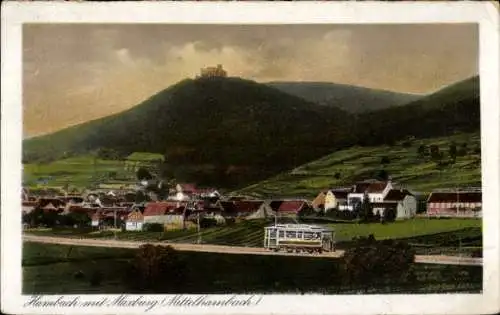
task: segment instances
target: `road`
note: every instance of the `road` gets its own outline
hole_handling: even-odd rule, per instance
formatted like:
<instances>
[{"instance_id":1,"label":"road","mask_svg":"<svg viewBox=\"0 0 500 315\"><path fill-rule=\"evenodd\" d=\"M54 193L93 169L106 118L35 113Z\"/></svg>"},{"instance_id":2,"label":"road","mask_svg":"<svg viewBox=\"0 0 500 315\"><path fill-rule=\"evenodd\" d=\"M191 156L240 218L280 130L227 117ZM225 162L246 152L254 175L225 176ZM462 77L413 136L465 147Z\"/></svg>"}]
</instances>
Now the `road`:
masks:
<instances>
[{"instance_id":1,"label":"road","mask_svg":"<svg viewBox=\"0 0 500 315\"><path fill-rule=\"evenodd\" d=\"M29 235L23 235L23 241L65 245L88 246L118 248L137 248L144 244L160 245L163 246L170 245L175 249L181 251L210 252L214 253L237 254L266 255L293 256L301 256L321 258L338 258L343 256L344 250L338 250L334 252L325 252L321 254L275 252L267 250L263 248L228 246L204 244L187 244L163 242L143 242L115 240L88 239L82 238L83 239L72 238ZM434 255L415 255L415 263L443 264L452 265L469 265L482 266L482 258L475 258L454 256Z\"/></svg>"}]
</instances>

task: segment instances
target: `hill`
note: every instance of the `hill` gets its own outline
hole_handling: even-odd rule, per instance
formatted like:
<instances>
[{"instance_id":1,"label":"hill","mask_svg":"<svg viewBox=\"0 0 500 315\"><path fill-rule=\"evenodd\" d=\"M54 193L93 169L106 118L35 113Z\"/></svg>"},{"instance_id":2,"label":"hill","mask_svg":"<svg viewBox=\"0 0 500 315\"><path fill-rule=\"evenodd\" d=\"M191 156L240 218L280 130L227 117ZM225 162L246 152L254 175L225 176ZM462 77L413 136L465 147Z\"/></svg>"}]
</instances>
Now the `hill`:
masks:
<instances>
[{"instance_id":1,"label":"hill","mask_svg":"<svg viewBox=\"0 0 500 315\"><path fill-rule=\"evenodd\" d=\"M475 76L446 87L438 91L404 106L394 107L361 114L354 120L357 135L356 143L360 145L372 145L391 144L408 136L422 138L451 135L457 132L474 132L480 130L480 106L479 77Z\"/></svg>"},{"instance_id":2,"label":"hill","mask_svg":"<svg viewBox=\"0 0 500 315\"><path fill-rule=\"evenodd\" d=\"M481 180L480 137L479 132L453 135L445 137L398 142L392 146L385 145L373 147L354 147L344 150L340 150L322 158L256 184L247 187L235 193L260 197L295 196L315 197L320 191L333 187L350 186L354 181L380 176L381 171L385 171L394 180L417 192L427 193L437 188L449 188L469 186L481 186ZM423 157L419 156L418 149L422 144L428 148L432 145L436 145L443 154L443 161L447 161L449 146L454 141L460 149L466 143L465 154L458 156L454 164L441 164L437 161L432 160L430 156ZM388 163L382 163L382 157L387 157Z\"/></svg>"},{"instance_id":3,"label":"hill","mask_svg":"<svg viewBox=\"0 0 500 315\"><path fill-rule=\"evenodd\" d=\"M262 179L319 157L347 143L348 135L351 131L349 114L336 108L319 106L262 84L236 78L211 78L205 79L185 80L153 96L130 110L62 130L50 135L25 140L23 151L24 162L51 160L77 155L83 155L101 149L116 151L118 156L124 157L133 152L147 152L163 154L165 158L163 173L181 180L192 180L200 184L228 186Z\"/></svg>"},{"instance_id":4,"label":"hill","mask_svg":"<svg viewBox=\"0 0 500 315\"><path fill-rule=\"evenodd\" d=\"M321 105L334 106L351 113L361 113L369 111L374 111L395 106L405 105L423 96L419 95L409 94L367 88L349 85L325 82L270 82L265 84L287 93Z\"/></svg>"}]
</instances>

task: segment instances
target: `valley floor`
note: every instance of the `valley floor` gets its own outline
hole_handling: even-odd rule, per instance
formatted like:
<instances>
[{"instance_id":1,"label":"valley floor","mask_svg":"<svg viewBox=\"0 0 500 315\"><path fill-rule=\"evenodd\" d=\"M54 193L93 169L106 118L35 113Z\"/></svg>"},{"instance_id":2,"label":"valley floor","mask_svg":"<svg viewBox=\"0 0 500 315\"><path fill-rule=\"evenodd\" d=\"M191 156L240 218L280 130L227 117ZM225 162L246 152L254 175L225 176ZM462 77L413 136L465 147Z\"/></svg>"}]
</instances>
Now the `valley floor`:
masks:
<instances>
[{"instance_id":1,"label":"valley floor","mask_svg":"<svg viewBox=\"0 0 500 315\"><path fill-rule=\"evenodd\" d=\"M358 223L340 222L333 223L329 221L319 223L334 229L338 245L341 249L349 246L350 241L355 237L373 235L377 240L388 239L404 239L417 249L418 254L460 254L469 255L474 251L480 250L482 245L482 219L438 219L416 218L411 220L399 221L387 224L375 223L362 224ZM274 224L273 222L264 220L251 220L232 225L203 229L199 235L195 229L166 231L167 232L95 231L90 228L76 229L69 229L59 228L40 230L29 230L24 232L27 234L45 236L103 239L113 239L133 241L149 241L153 242L166 241L177 243L189 243L193 244L199 241L203 244L223 245L249 247L262 247L265 226Z\"/></svg>"}]
</instances>

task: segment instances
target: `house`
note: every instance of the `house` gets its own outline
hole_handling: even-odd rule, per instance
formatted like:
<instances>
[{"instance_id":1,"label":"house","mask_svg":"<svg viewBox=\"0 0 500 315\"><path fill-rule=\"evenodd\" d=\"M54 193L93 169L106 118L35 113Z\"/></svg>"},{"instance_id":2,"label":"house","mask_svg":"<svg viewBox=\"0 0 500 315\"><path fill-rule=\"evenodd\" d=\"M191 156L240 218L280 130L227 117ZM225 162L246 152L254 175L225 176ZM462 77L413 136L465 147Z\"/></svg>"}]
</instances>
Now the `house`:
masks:
<instances>
[{"instance_id":1,"label":"house","mask_svg":"<svg viewBox=\"0 0 500 315\"><path fill-rule=\"evenodd\" d=\"M288 216L296 216L302 211L312 208L312 206L308 204L305 200L286 200L282 201L277 209L276 213L279 217Z\"/></svg>"},{"instance_id":2,"label":"house","mask_svg":"<svg viewBox=\"0 0 500 315\"><path fill-rule=\"evenodd\" d=\"M144 224L151 223L157 223L165 225L163 226L175 227L179 228L184 226L185 217L186 203L180 202L151 202L146 205L143 214L144 220Z\"/></svg>"},{"instance_id":3,"label":"house","mask_svg":"<svg viewBox=\"0 0 500 315\"><path fill-rule=\"evenodd\" d=\"M313 200L311 204L312 204L313 208L316 210L324 209L325 207L325 199L327 192L328 191L321 191Z\"/></svg>"},{"instance_id":4,"label":"house","mask_svg":"<svg viewBox=\"0 0 500 315\"><path fill-rule=\"evenodd\" d=\"M60 212L64 211L65 206L65 202L60 199L56 198L40 198L36 207L41 209L45 212L49 212L53 211Z\"/></svg>"},{"instance_id":5,"label":"house","mask_svg":"<svg viewBox=\"0 0 500 315\"><path fill-rule=\"evenodd\" d=\"M59 198L63 200L66 202L65 207L65 212L71 212L71 209L83 208L84 206L84 199L83 197L75 196L66 196L66 197Z\"/></svg>"},{"instance_id":6,"label":"house","mask_svg":"<svg viewBox=\"0 0 500 315\"><path fill-rule=\"evenodd\" d=\"M129 213L126 219L125 228L125 230L130 231L141 231L143 228L144 221L144 217L141 211L137 210L133 210L133 211Z\"/></svg>"},{"instance_id":7,"label":"house","mask_svg":"<svg viewBox=\"0 0 500 315\"><path fill-rule=\"evenodd\" d=\"M96 211L91 217L91 226L95 228L99 228L101 225L103 216L102 215L100 212Z\"/></svg>"},{"instance_id":8,"label":"house","mask_svg":"<svg viewBox=\"0 0 500 315\"><path fill-rule=\"evenodd\" d=\"M175 188L175 195L174 199L178 201L189 200L193 195L197 193L196 185L194 184L177 184Z\"/></svg>"},{"instance_id":9,"label":"house","mask_svg":"<svg viewBox=\"0 0 500 315\"><path fill-rule=\"evenodd\" d=\"M406 189L391 189L384 198L384 204L396 204L396 220L407 219L415 216L417 211L417 198L411 193Z\"/></svg>"},{"instance_id":10,"label":"house","mask_svg":"<svg viewBox=\"0 0 500 315\"><path fill-rule=\"evenodd\" d=\"M249 219L257 219L269 217L274 215L274 211L271 209L270 205L262 200L238 200L236 201L222 201L221 204L224 210L223 215L226 217L231 217Z\"/></svg>"},{"instance_id":11,"label":"house","mask_svg":"<svg viewBox=\"0 0 500 315\"><path fill-rule=\"evenodd\" d=\"M195 192L195 194L202 198L214 198L218 199L222 196L221 195L216 189L212 188L207 188L205 189L197 189Z\"/></svg>"},{"instance_id":12,"label":"house","mask_svg":"<svg viewBox=\"0 0 500 315\"><path fill-rule=\"evenodd\" d=\"M23 187L21 191L21 196L23 201L28 201L29 199L29 189L24 187Z\"/></svg>"},{"instance_id":13,"label":"house","mask_svg":"<svg viewBox=\"0 0 500 315\"><path fill-rule=\"evenodd\" d=\"M358 204L362 203L366 195L370 203L378 203L383 202L385 197L389 191L393 188L393 183L389 180L390 181L369 180L364 181L356 183L348 194L347 199L347 205L339 207L339 210L354 210Z\"/></svg>"},{"instance_id":14,"label":"house","mask_svg":"<svg viewBox=\"0 0 500 315\"><path fill-rule=\"evenodd\" d=\"M31 212L35 209L38 204L38 202L36 201L22 201L22 212L23 214L27 214Z\"/></svg>"},{"instance_id":15,"label":"house","mask_svg":"<svg viewBox=\"0 0 500 315\"><path fill-rule=\"evenodd\" d=\"M430 194L427 200L427 216L446 217L482 217L482 193L480 189L468 189L464 190L458 189L457 190L435 191Z\"/></svg>"},{"instance_id":16,"label":"house","mask_svg":"<svg viewBox=\"0 0 500 315\"><path fill-rule=\"evenodd\" d=\"M98 208L94 210L94 214L91 216L92 226L96 226L110 228L114 227L119 228L121 224L126 218L129 212L125 208L111 207L109 208ZM88 212L92 214L92 210Z\"/></svg>"},{"instance_id":17,"label":"house","mask_svg":"<svg viewBox=\"0 0 500 315\"><path fill-rule=\"evenodd\" d=\"M349 193L353 190L350 188L335 188L337 189L332 189L328 190L325 196L325 200L324 207L325 211L327 211L333 209L346 210L348 198Z\"/></svg>"}]
</instances>

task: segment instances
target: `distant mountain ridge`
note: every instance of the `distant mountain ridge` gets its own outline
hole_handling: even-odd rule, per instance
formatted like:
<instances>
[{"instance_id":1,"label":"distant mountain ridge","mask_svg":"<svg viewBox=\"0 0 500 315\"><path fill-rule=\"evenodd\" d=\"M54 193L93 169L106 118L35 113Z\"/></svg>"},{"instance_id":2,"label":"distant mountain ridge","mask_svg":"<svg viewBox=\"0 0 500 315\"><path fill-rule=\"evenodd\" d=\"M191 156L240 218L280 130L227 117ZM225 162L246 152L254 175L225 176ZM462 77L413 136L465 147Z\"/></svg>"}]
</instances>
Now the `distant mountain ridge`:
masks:
<instances>
[{"instance_id":1,"label":"distant mountain ridge","mask_svg":"<svg viewBox=\"0 0 500 315\"><path fill-rule=\"evenodd\" d=\"M399 106L388 108L373 112L369 112L359 115L355 121L358 139L358 143L364 145L371 145L388 144L408 136L422 138L451 135L457 132L474 132L480 130L480 80L478 75L443 88L431 94L421 98L404 106Z\"/></svg>"},{"instance_id":2,"label":"distant mountain ridge","mask_svg":"<svg viewBox=\"0 0 500 315\"><path fill-rule=\"evenodd\" d=\"M384 90L373 89L350 85L325 82L284 82L277 81L265 83L265 84L287 93L321 105L337 107L351 113L361 113L369 111L374 111L395 106L400 106L405 105L422 97L424 95L401 93Z\"/></svg>"}]
</instances>

